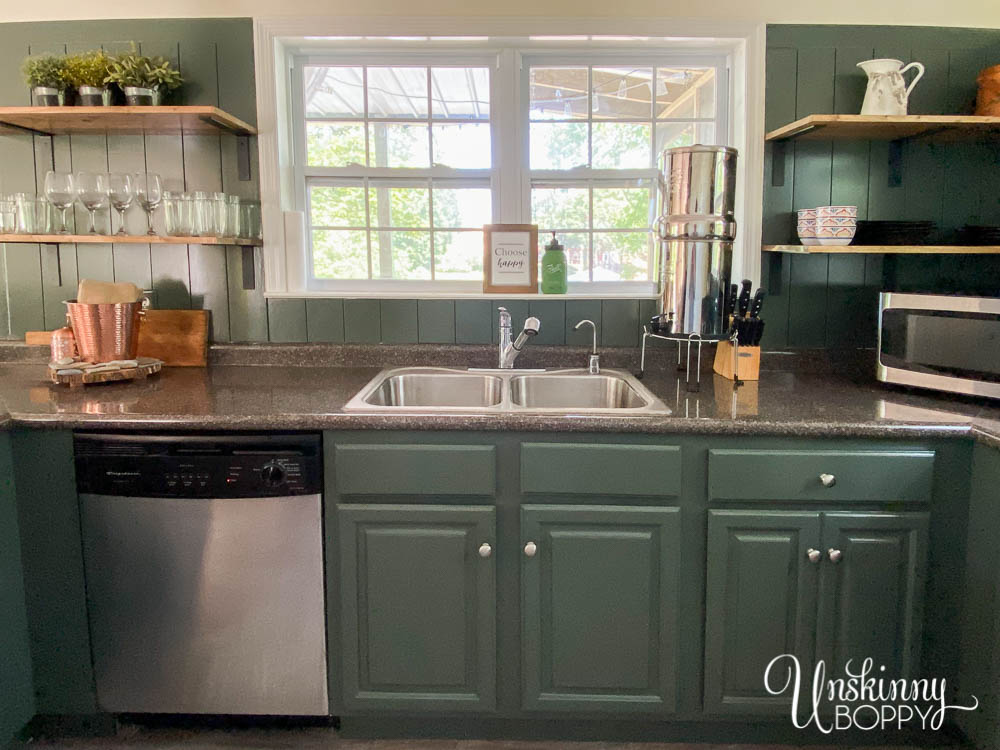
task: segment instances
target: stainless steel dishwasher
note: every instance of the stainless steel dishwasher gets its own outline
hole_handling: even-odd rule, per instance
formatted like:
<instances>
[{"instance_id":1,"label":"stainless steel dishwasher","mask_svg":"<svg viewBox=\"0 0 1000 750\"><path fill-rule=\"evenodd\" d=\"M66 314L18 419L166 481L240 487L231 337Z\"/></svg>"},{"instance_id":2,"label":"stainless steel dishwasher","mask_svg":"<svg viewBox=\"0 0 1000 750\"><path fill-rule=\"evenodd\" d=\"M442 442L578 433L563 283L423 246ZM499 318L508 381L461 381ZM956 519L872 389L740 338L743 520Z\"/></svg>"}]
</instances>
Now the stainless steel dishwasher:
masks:
<instances>
[{"instance_id":1,"label":"stainless steel dishwasher","mask_svg":"<svg viewBox=\"0 0 1000 750\"><path fill-rule=\"evenodd\" d=\"M328 714L324 599L321 448L319 436L155 436L76 434L75 443L77 482L80 495L87 593L99 708L108 712L289 715L316 716Z\"/></svg>"}]
</instances>

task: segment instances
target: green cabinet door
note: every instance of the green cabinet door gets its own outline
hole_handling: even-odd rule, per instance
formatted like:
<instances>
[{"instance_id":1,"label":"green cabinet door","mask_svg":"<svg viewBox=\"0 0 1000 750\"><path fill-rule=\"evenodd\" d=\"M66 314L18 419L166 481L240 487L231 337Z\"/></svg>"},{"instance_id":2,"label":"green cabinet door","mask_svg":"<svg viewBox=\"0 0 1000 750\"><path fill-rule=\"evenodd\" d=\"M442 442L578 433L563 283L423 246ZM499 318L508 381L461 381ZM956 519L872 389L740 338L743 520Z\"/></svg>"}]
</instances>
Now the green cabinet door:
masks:
<instances>
[{"instance_id":1,"label":"green cabinet door","mask_svg":"<svg viewBox=\"0 0 1000 750\"><path fill-rule=\"evenodd\" d=\"M477 506L341 505L337 511L340 532L342 657L344 704L348 710L380 709L462 711L488 711L495 707L495 509Z\"/></svg>"},{"instance_id":2,"label":"green cabinet door","mask_svg":"<svg viewBox=\"0 0 1000 750\"><path fill-rule=\"evenodd\" d=\"M679 510L675 508L540 505L521 507L523 704L526 709L550 711L602 711L618 713L668 713L674 710L676 692L677 598L680 540Z\"/></svg>"},{"instance_id":3,"label":"green cabinet door","mask_svg":"<svg viewBox=\"0 0 1000 750\"><path fill-rule=\"evenodd\" d=\"M825 513L823 521L823 561L820 582L819 612L817 630L817 656L825 660L827 676L841 676L848 660L854 660L850 671L855 672L866 658L872 658L876 677L881 666L885 667L884 676L894 678L916 677L919 666L924 589L925 591L929 515L925 513Z\"/></svg>"},{"instance_id":4,"label":"green cabinet door","mask_svg":"<svg viewBox=\"0 0 1000 750\"><path fill-rule=\"evenodd\" d=\"M788 713L790 697L769 695L764 686L764 672L773 658L786 653L798 656L804 676L812 673L821 531L820 513L771 511L710 510L708 521L704 707L706 712L729 714L747 713L760 714Z\"/></svg>"}]
</instances>

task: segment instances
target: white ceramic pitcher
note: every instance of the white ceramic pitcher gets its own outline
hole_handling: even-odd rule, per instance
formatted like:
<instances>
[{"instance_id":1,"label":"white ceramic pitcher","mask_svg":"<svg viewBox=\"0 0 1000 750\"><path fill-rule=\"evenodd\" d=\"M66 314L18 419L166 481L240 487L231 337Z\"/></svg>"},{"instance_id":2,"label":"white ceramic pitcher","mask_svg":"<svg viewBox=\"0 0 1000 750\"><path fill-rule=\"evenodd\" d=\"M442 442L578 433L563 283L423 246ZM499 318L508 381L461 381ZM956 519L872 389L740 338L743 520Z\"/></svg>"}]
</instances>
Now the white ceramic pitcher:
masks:
<instances>
[{"instance_id":1,"label":"white ceramic pitcher","mask_svg":"<svg viewBox=\"0 0 1000 750\"><path fill-rule=\"evenodd\" d=\"M919 62L912 62L904 66L902 61L894 59L874 59L857 63L868 75L867 89L861 111L862 115L907 115L908 96L925 71L924 65ZM915 68L918 72L907 87L902 74L911 68Z\"/></svg>"}]
</instances>

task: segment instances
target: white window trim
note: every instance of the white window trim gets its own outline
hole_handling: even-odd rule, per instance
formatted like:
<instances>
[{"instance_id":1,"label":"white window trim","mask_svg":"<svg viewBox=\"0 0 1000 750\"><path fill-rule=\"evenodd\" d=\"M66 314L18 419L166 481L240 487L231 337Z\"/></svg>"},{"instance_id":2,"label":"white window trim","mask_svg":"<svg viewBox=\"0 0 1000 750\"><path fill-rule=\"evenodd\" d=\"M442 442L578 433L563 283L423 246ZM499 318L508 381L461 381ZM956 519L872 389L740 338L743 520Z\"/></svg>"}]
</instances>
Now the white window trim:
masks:
<instances>
[{"instance_id":1,"label":"white window trim","mask_svg":"<svg viewBox=\"0 0 1000 750\"><path fill-rule=\"evenodd\" d=\"M461 49L461 37L476 37L472 44L481 45L483 38L545 38L545 49L562 48L571 55L574 42L557 43L552 37L593 36L620 47L623 41L653 49L664 44L714 50L729 56L730 81L729 142L741 152L737 181L736 213L739 229L735 245L733 276L759 282L763 183L763 105L765 24L703 21L662 18L611 19L607 18L489 18L259 17L254 20L261 193L264 237L265 295L269 297L345 296L386 297L476 297L482 294L452 293L441 287L425 292L412 291L306 292L303 244L303 213L294 211L296 184L290 143L288 73L291 55L309 47L310 39L329 37L396 37L448 39ZM502 161L496 177L502 183L512 179L521 190L501 190L498 222L517 221L528 203L526 165ZM503 127L498 115L519 112L520 89L512 76L509 85L495 89L491 120L502 138L526 137L526 131ZM612 293L604 295L594 283L574 297L636 297L648 295ZM499 64L520 64L520 60L501 58L518 54L513 49L501 51ZM390 52L392 43L381 44L373 40L371 45Z\"/></svg>"}]
</instances>

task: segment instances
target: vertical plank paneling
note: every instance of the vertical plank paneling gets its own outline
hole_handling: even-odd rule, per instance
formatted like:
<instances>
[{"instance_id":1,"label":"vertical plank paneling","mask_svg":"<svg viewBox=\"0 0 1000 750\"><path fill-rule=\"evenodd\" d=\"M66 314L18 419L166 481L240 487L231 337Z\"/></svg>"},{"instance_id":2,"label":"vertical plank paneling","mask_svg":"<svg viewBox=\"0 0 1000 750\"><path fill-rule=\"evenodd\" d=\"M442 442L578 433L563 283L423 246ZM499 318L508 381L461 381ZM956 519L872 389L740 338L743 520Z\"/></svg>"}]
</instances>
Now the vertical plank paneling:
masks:
<instances>
[{"instance_id":1,"label":"vertical plank paneling","mask_svg":"<svg viewBox=\"0 0 1000 750\"><path fill-rule=\"evenodd\" d=\"M190 245L189 249L191 281L192 308L211 310L212 341L220 342L230 341L226 247L219 245Z\"/></svg>"},{"instance_id":2,"label":"vertical plank paneling","mask_svg":"<svg viewBox=\"0 0 1000 750\"><path fill-rule=\"evenodd\" d=\"M379 300L373 299L344 299L344 315L345 341L351 343L378 343L381 339L381 321Z\"/></svg>"},{"instance_id":3,"label":"vertical plank paneling","mask_svg":"<svg viewBox=\"0 0 1000 750\"><path fill-rule=\"evenodd\" d=\"M268 303L268 320L270 340L276 342L307 342L306 299L270 299Z\"/></svg>"},{"instance_id":4,"label":"vertical plank paneling","mask_svg":"<svg viewBox=\"0 0 1000 750\"><path fill-rule=\"evenodd\" d=\"M529 310L530 315L539 319L541 327L533 343L540 345L564 345L566 340L566 314L565 303L561 300L547 300L542 299L530 301Z\"/></svg>"},{"instance_id":5,"label":"vertical plank paneling","mask_svg":"<svg viewBox=\"0 0 1000 750\"><path fill-rule=\"evenodd\" d=\"M455 300L418 300L418 337L420 343L429 343L446 344L455 343L456 332L455 309Z\"/></svg>"},{"instance_id":6,"label":"vertical plank paneling","mask_svg":"<svg viewBox=\"0 0 1000 750\"><path fill-rule=\"evenodd\" d=\"M418 311L417 300L395 299L385 299L380 302L381 338L382 343L411 344L418 342Z\"/></svg>"},{"instance_id":7,"label":"vertical plank paneling","mask_svg":"<svg viewBox=\"0 0 1000 750\"><path fill-rule=\"evenodd\" d=\"M254 248L252 253L254 268L255 287L249 290L243 288L243 248L232 246L226 249L228 276L228 291L231 339L235 342L260 341L267 339L268 325L266 300L263 293L264 280L263 273L263 248Z\"/></svg>"},{"instance_id":8,"label":"vertical plank paneling","mask_svg":"<svg viewBox=\"0 0 1000 750\"><path fill-rule=\"evenodd\" d=\"M308 299L306 303L307 335L308 341L315 342L343 343L344 339L344 310L343 299Z\"/></svg>"},{"instance_id":9,"label":"vertical plank paneling","mask_svg":"<svg viewBox=\"0 0 1000 750\"><path fill-rule=\"evenodd\" d=\"M489 344L492 340L492 305L490 300L456 300L456 342L460 344Z\"/></svg>"}]
</instances>

